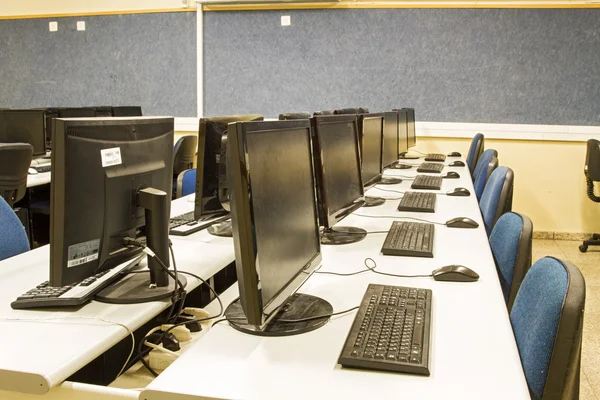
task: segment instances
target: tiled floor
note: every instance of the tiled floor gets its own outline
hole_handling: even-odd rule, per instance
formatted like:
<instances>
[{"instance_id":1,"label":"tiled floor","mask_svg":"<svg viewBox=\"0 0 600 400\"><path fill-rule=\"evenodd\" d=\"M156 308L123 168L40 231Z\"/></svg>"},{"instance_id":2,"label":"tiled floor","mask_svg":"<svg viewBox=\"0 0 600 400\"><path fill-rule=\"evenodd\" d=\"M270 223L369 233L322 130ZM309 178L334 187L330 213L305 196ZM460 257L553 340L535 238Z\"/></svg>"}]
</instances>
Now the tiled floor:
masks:
<instances>
[{"instance_id":1,"label":"tiled floor","mask_svg":"<svg viewBox=\"0 0 600 400\"><path fill-rule=\"evenodd\" d=\"M586 298L584 322L581 382L580 395L580 400L600 400L600 247L590 247L587 253L582 253L577 249L581 242L577 241L549 240L537 240L533 240L533 261L546 256L552 256L569 261L577 266L584 276L586 283Z\"/></svg>"}]
</instances>

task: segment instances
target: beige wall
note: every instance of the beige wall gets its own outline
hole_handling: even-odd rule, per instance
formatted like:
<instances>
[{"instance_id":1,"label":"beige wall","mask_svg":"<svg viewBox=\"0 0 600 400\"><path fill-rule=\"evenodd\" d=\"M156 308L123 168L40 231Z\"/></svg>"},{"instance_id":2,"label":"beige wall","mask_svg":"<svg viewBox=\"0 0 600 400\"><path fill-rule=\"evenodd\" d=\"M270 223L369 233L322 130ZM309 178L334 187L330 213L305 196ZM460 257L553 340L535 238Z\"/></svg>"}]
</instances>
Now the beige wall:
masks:
<instances>
[{"instance_id":1,"label":"beige wall","mask_svg":"<svg viewBox=\"0 0 600 400\"><path fill-rule=\"evenodd\" d=\"M0 16L42 15L53 14L73 14L95 12L127 11L136 10L173 9L185 7L181 0L104 0L98 1L76 0L2 0L0 3Z\"/></svg>"},{"instance_id":2,"label":"beige wall","mask_svg":"<svg viewBox=\"0 0 600 400\"><path fill-rule=\"evenodd\" d=\"M485 139L485 148L498 150L500 165L508 166L514 170L515 182L513 210L528 215L533 221L535 231L581 233L600 232L600 206L587 198L585 181L583 170L586 147L586 142L564 142L505 140ZM416 149L425 152L440 152L445 153L456 150L466 155L470 143L470 139L434 138L418 138Z\"/></svg>"}]
</instances>

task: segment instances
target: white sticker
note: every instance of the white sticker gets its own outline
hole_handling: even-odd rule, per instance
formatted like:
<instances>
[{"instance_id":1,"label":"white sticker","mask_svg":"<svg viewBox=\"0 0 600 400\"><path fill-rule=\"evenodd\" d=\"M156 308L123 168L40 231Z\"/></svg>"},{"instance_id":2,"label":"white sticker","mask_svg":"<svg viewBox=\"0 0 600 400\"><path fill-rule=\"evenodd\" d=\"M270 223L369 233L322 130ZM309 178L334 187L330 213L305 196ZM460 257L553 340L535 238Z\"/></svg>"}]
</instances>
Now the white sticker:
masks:
<instances>
[{"instance_id":1,"label":"white sticker","mask_svg":"<svg viewBox=\"0 0 600 400\"><path fill-rule=\"evenodd\" d=\"M74 267L96 260L99 256L100 239L90 241L76 244L69 246L68 251L68 256L67 267L69 268Z\"/></svg>"},{"instance_id":2,"label":"white sticker","mask_svg":"<svg viewBox=\"0 0 600 400\"><path fill-rule=\"evenodd\" d=\"M120 148L116 148L106 149L101 150L102 167L106 168L107 167L122 164L122 160L121 155Z\"/></svg>"}]
</instances>

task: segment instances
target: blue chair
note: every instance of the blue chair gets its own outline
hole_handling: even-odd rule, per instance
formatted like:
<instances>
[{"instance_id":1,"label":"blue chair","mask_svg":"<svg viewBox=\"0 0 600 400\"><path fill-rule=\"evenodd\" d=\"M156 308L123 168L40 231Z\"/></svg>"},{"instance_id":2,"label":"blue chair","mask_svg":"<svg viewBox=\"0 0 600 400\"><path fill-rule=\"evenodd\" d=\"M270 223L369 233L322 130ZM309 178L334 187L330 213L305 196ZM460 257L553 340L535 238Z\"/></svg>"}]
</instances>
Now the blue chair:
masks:
<instances>
[{"instance_id":1,"label":"blue chair","mask_svg":"<svg viewBox=\"0 0 600 400\"><path fill-rule=\"evenodd\" d=\"M474 170L479 158L484 150L484 137L482 133L477 133L473 138L467 156L467 165L471 174L473 174Z\"/></svg>"},{"instance_id":2,"label":"blue chair","mask_svg":"<svg viewBox=\"0 0 600 400\"><path fill-rule=\"evenodd\" d=\"M478 200L480 200L486 183L494 169L498 167L499 162L498 159L498 155L497 150L489 149L484 151L478 161L472 176L474 184L475 192Z\"/></svg>"},{"instance_id":3,"label":"blue chair","mask_svg":"<svg viewBox=\"0 0 600 400\"><path fill-rule=\"evenodd\" d=\"M5 200L0 195L0 261L27 251L30 249L29 242L25 229L23 225L15 213Z\"/></svg>"},{"instance_id":4,"label":"blue chair","mask_svg":"<svg viewBox=\"0 0 600 400\"><path fill-rule=\"evenodd\" d=\"M578 268L567 262L549 257L545 257L537 261L527 273L519 289L510 314L510 319L531 397L533 400L579 399L579 390L583 319L585 300L585 281Z\"/></svg>"},{"instance_id":5,"label":"blue chair","mask_svg":"<svg viewBox=\"0 0 600 400\"><path fill-rule=\"evenodd\" d=\"M489 240L492 253L497 267L500 283L509 312L510 311L519 288L527 272L531 266L532 258L532 239L533 225L531 219L525 215L512 212L509 212L504 214L499 218L490 235Z\"/></svg>"},{"instance_id":6,"label":"blue chair","mask_svg":"<svg viewBox=\"0 0 600 400\"><path fill-rule=\"evenodd\" d=\"M184 171L193 168L193 164L196 153L198 142L198 136L194 135L189 135L181 137L174 145L173 168L172 175L173 173L172 190L172 197L176 199L177 182L178 176Z\"/></svg>"},{"instance_id":7,"label":"blue chair","mask_svg":"<svg viewBox=\"0 0 600 400\"><path fill-rule=\"evenodd\" d=\"M484 190L479 203L480 208L483 218L486 231L489 236L497 220L506 212L511 211L512 205L513 189L514 175L512 169L505 166L500 166L492 172L488 181L485 186Z\"/></svg>"},{"instance_id":8,"label":"blue chair","mask_svg":"<svg viewBox=\"0 0 600 400\"><path fill-rule=\"evenodd\" d=\"M188 169L179 174L177 179L176 194L176 199L190 194L195 193L196 183L196 169Z\"/></svg>"}]
</instances>

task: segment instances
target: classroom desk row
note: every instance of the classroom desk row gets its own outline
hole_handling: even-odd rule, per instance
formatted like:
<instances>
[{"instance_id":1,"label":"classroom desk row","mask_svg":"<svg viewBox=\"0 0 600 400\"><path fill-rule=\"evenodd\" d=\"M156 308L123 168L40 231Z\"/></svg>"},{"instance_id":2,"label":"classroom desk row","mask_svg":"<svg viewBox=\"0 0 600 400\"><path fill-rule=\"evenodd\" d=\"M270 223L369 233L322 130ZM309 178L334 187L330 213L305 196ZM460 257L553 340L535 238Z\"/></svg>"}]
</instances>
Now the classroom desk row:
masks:
<instances>
[{"instance_id":1,"label":"classroom desk row","mask_svg":"<svg viewBox=\"0 0 600 400\"><path fill-rule=\"evenodd\" d=\"M168 399L233 398L268 399L333 398L409 398L526 399L529 394L476 197L458 197L438 196L435 214L396 212L399 194L379 190L377 186L367 194L393 199L378 207L362 208L342 221L340 225L361 227L369 231L388 230L394 218L368 218L356 214L378 216L408 216L442 222L458 216L470 217L481 225L476 229L456 229L435 225L434 258L394 257L379 254L386 234L370 234L362 242L339 246L322 246L322 271L347 273L364 269L363 260L368 257L376 261L378 271L408 275L429 273L436 268L451 264L465 265L480 274L479 281L471 283L439 282L429 278L401 278L378 275L368 272L348 277L313 274L299 291L322 297L331 303L335 312L359 305L368 283L428 288L433 291L433 299L430 365L431 377L346 369L336 363L356 312L333 317L329 323L313 332L291 337L267 338L243 334L223 323L210 328L169 367L140 392L118 388L122 381L136 382L135 374L144 375L143 371L124 375L108 388L65 382L42 398L55 399L54 394L77 394L81 399L110 398ZM1 330L0 339L17 344L0 358L0 388L6 378L21 379L28 373L48 377L48 387L58 385L72 373L128 334L122 327L94 322L68 320L18 323L25 336ZM233 260L232 239L212 237L204 231L188 237L173 238L179 269L207 276ZM47 269L47 247L6 261L0 265L0 282L8 287L0 293L0 318L26 317L10 309L9 302L18 294L42 280ZM168 301L121 307L93 302L73 314L77 316L96 316L123 323L134 329L168 306ZM468 170L464 167L450 169L461 173L461 179L444 180L441 193L464 186L474 193ZM172 216L193 209L193 195L174 202ZM221 296L226 305L238 296L235 284ZM415 176L416 170L394 170L385 172L385 176ZM387 185L382 188L402 191L410 188L410 180L396 185ZM49 312L26 312L27 318L44 318ZM189 286L196 287L195 279L189 278ZM17 322L5 322L16 328Z\"/></svg>"}]
</instances>

